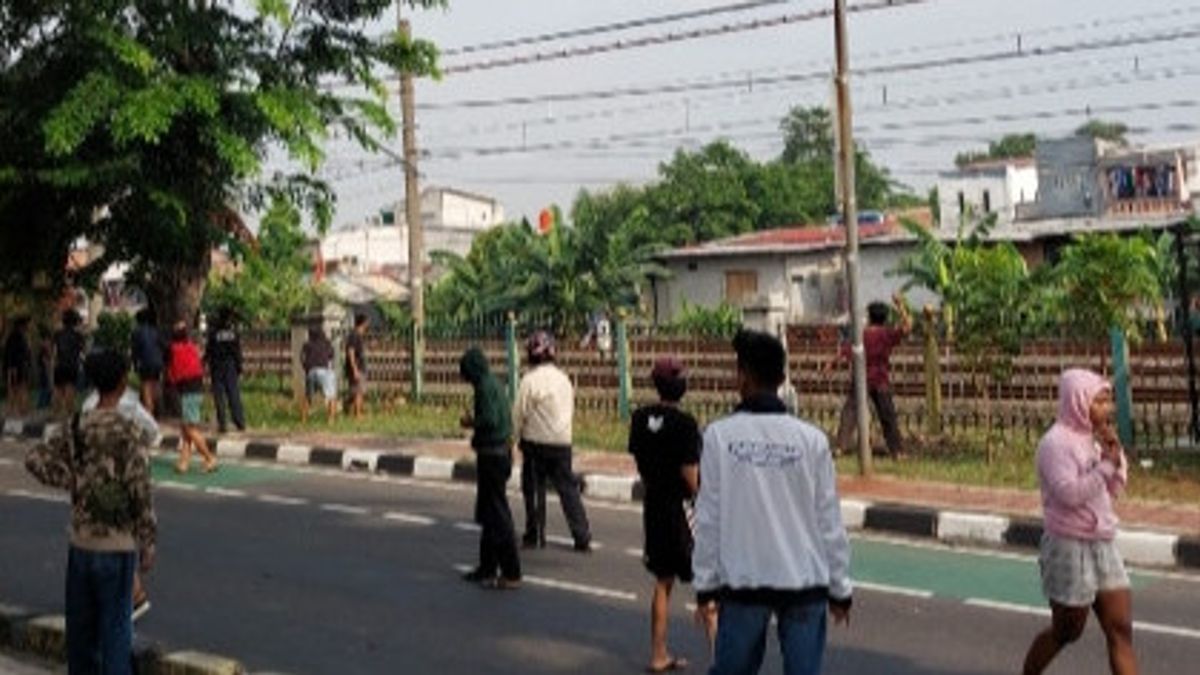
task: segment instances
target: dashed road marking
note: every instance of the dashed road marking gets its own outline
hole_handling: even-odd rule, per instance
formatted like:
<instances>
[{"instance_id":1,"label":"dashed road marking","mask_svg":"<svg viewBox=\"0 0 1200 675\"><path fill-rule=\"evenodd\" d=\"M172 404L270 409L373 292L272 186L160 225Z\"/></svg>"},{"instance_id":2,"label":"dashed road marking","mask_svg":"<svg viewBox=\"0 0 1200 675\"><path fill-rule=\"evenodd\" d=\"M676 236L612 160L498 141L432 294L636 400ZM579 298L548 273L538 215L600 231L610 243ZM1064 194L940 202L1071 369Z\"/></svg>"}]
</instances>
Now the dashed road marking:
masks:
<instances>
[{"instance_id":1,"label":"dashed road marking","mask_svg":"<svg viewBox=\"0 0 1200 675\"><path fill-rule=\"evenodd\" d=\"M572 538L559 535L546 535L546 541L560 546L573 547L575 542ZM598 550L604 547L603 543L593 540L591 543L591 547Z\"/></svg>"},{"instance_id":2,"label":"dashed road marking","mask_svg":"<svg viewBox=\"0 0 1200 675\"><path fill-rule=\"evenodd\" d=\"M367 508L358 506L334 503L320 505L320 510L328 512L339 513L353 515L365 515L370 512Z\"/></svg>"},{"instance_id":3,"label":"dashed road marking","mask_svg":"<svg viewBox=\"0 0 1200 675\"><path fill-rule=\"evenodd\" d=\"M386 520L408 524L424 526L433 526L437 521L433 518L416 514L412 514L400 512L387 512L382 516Z\"/></svg>"},{"instance_id":4,"label":"dashed road marking","mask_svg":"<svg viewBox=\"0 0 1200 675\"><path fill-rule=\"evenodd\" d=\"M217 487L206 487L203 491L204 493L219 497L238 498L244 498L249 495L243 490Z\"/></svg>"},{"instance_id":5,"label":"dashed road marking","mask_svg":"<svg viewBox=\"0 0 1200 675\"><path fill-rule=\"evenodd\" d=\"M8 467L9 466L14 466L18 464L15 460L7 458L0 458L0 466Z\"/></svg>"},{"instance_id":6,"label":"dashed road marking","mask_svg":"<svg viewBox=\"0 0 1200 675\"><path fill-rule=\"evenodd\" d=\"M930 599L934 597L933 593L929 591L908 588L890 585L867 582L853 581L853 585L857 588L865 590L895 595L899 595L923 599Z\"/></svg>"},{"instance_id":7,"label":"dashed road marking","mask_svg":"<svg viewBox=\"0 0 1200 675\"><path fill-rule=\"evenodd\" d=\"M199 487L197 485L168 480L164 480L154 483L157 487L170 490L186 491L193 492L199 491Z\"/></svg>"},{"instance_id":8,"label":"dashed road marking","mask_svg":"<svg viewBox=\"0 0 1200 675\"><path fill-rule=\"evenodd\" d=\"M305 505L309 503L308 499L270 494L260 494L255 498L259 501L264 503L289 506Z\"/></svg>"},{"instance_id":9,"label":"dashed road marking","mask_svg":"<svg viewBox=\"0 0 1200 675\"><path fill-rule=\"evenodd\" d=\"M638 548L626 548L624 551L625 555L639 559L644 557L644 553L642 549Z\"/></svg>"},{"instance_id":10,"label":"dashed road marking","mask_svg":"<svg viewBox=\"0 0 1200 675\"><path fill-rule=\"evenodd\" d=\"M453 528L463 531L476 533L482 530L481 526L475 523L463 521L455 522Z\"/></svg>"},{"instance_id":11,"label":"dashed road marking","mask_svg":"<svg viewBox=\"0 0 1200 675\"><path fill-rule=\"evenodd\" d=\"M64 504L69 502L69 497L63 494L59 494L44 492L37 492L21 489L10 489L5 492L8 496L46 502Z\"/></svg>"},{"instance_id":12,"label":"dashed road marking","mask_svg":"<svg viewBox=\"0 0 1200 675\"><path fill-rule=\"evenodd\" d=\"M633 602L637 601L638 597L636 593L565 581L532 575L523 575L522 582L527 585L541 587L595 597ZM455 565L454 570L461 572L468 572L475 568L469 565Z\"/></svg>"},{"instance_id":13,"label":"dashed road marking","mask_svg":"<svg viewBox=\"0 0 1200 675\"><path fill-rule=\"evenodd\" d=\"M970 606L1048 618L1052 615L1048 608L989 600L972 598L965 600L964 604ZM1135 632L1156 633L1156 634L1200 640L1200 629L1162 624L1134 620L1133 625Z\"/></svg>"}]
</instances>

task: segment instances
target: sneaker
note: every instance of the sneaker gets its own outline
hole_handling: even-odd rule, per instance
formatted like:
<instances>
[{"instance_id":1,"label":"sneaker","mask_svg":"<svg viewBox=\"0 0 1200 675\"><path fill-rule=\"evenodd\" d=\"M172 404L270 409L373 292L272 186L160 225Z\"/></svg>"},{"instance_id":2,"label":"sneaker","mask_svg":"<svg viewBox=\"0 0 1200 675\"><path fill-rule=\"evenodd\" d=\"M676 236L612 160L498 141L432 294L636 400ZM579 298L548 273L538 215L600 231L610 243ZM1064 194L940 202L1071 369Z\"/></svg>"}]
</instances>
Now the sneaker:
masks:
<instances>
[{"instance_id":1,"label":"sneaker","mask_svg":"<svg viewBox=\"0 0 1200 675\"><path fill-rule=\"evenodd\" d=\"M591 544L590 540L579 542L574 543L573 550L580 553L585 553L585 554L593 552L593 548Z\"/></svg>"},{"instance_id":2,"label":"sneaker","mask_svg":"<svg viewBox=\"0 0 1200 675\"><path fill-rule=\"evenodd\" d=\"M536 549L540 548L542 549L546 548L546 543L544 537L539 537L536 535L527 535L522 538L522 543L521 545L523 549Z\"/></svg>"},{"instance_id":3,"label":"sneaker","mask_svg":"<svg viewBox=\"0 0 1200 675\"><path fill-rule=\"evenodd\" d=\"M488 590L494 590L507 591L516 590L521 587L521 578L516 578L496 577L482 582L482 587Z\"/></svg>"},{"instance_id":4,"label":"sneaker","mask_svg":"<svg viewBox=\"0 0 1200 675\"><path fill-rule=\"evenodd\" d=\"M148 598L144 597L139 601L135 602L132 613L132 621L136 622L144 616L151 608L151 604Z\"/></svg>"},{"instance_id":5,"label":"sneaker","mask_svg":"<svg viewBox=\"0 0 1200 675\"><path fill-rule=\"evenodd\" d=\"M484 583L495 579L495 574L490 575L485 573L480 569L476 568L462 575L462 579L470 583Z\"/></svg>"}]
</instances>

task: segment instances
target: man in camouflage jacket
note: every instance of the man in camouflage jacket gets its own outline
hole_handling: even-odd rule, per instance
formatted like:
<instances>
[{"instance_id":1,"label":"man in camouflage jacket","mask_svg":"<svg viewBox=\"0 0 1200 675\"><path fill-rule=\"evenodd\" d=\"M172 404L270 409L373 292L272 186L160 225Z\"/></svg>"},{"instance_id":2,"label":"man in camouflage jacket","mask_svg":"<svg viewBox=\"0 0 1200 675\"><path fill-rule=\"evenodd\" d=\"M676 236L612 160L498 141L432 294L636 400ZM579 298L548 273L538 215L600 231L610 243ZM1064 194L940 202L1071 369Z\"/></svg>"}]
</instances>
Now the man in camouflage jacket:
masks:
<instances>
[{"instance_id":1,"label":"man in camouflage jacket","mask_svg":"<svg viewBox=\"0 0 1200 675\"><path fill-rule=\"evenodd\" d=\"M133 575L139 561L143 572L149 571L155 557L156 521L151 498L148 452L139 427L116 408L125 389L128 366L123 356L111 350L89 354L86 365L87 374L101 394L95 411L70 418L48 441L33 448L26 457L26 468L41 483L71 492L71 517L66 606L68 662L70 672L131 673L132 620L131 613Z\"/></svg>"}]
</instances>

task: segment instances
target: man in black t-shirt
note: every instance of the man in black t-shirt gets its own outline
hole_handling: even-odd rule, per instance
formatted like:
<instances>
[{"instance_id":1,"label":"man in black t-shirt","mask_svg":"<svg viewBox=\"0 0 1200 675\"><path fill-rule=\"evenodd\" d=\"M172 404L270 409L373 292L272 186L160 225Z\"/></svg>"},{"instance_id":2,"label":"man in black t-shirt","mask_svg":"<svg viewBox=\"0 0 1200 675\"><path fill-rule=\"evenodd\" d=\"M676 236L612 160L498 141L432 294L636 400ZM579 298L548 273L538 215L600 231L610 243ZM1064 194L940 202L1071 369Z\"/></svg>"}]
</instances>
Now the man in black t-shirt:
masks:
<instances>
[{"instance_id":1,"label":"man in black t-shirt","mask_svg":"<svg viewBox=\"0 0 1200 675\"><path fill-rule=\"evenodd\" d=\"M345 344L345 373L348 387L350 411L356 419L361 419L363 415L367 373L364 339L368 324L367 315L359 314L355 318L355 325Z\"/></svg>"},{"instance_id":2,"label":"man in black t-shirt","mask_svg":"<svg viewBox=\"0 0 1200 675\"><path fill-rule=\"evenodd\" d=\"M648 672L662 672L684 668L687 662L670 654L667 648L667 623L670 595L675 579L688 583L692 578L692 534L685 510L685 502L693 499L699 487L698 462L702 441L696 420L678 407L687 387L686 375L683 365L674 357L664 357L655 362L652 377L661 402L638 409L632 416L628 450L634 455L645 491L643 507L644 541L644 565L656 579L652 607L652 653Z\"/></svg>"},{"instance_id":3,"label":"man in black t-shirt","mask_svg":"<svg viewBox=\"0 0 1200 675\"><path fill-rule=\"evenodd\" d=\"M75 398L83 376L83 357L86 351L86 337L78 330L83 321L81 315L72 308L64 312L62 318L62 328L54 334L52 342L53 352L53 381L56 399L56 409L59 414L66 415L75 411Z\"/></svg>"}]
</instances>

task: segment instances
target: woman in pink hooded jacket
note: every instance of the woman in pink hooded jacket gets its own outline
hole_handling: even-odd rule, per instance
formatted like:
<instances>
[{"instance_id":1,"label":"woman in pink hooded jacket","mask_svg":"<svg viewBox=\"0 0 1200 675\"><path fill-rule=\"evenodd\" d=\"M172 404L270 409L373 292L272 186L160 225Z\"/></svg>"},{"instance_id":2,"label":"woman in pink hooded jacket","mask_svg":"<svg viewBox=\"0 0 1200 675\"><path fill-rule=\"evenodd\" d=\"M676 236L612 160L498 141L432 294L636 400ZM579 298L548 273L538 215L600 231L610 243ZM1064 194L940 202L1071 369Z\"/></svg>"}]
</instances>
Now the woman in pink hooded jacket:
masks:
<instances>
[{"instance_id":1,"label":"woman in pink hooded jacket","mask_svg":"<svg viewBox=\"0 0 1200 675\"><path fill-rule=\"evenodd\" d=\"M1087 370L1068 370L1061 376L1057 421L1038 444L1037 465L1044 510L1044 531L1039 558L1043 589L1052 609L1052 625L1036 637L1027 654L1023 671L1028 675L1042 672L1062 648L1080 638L1090 610L1094 611L1106 637L1111 671L1123 675L1138 672L1132 646L1132 602L1129 579L1114 541L1118 520L1113 509L1113 499L1127 483L1127 462L1113 423L1114 406L1111 385L1102 377Z\"/></svg>"}]
</instances>

